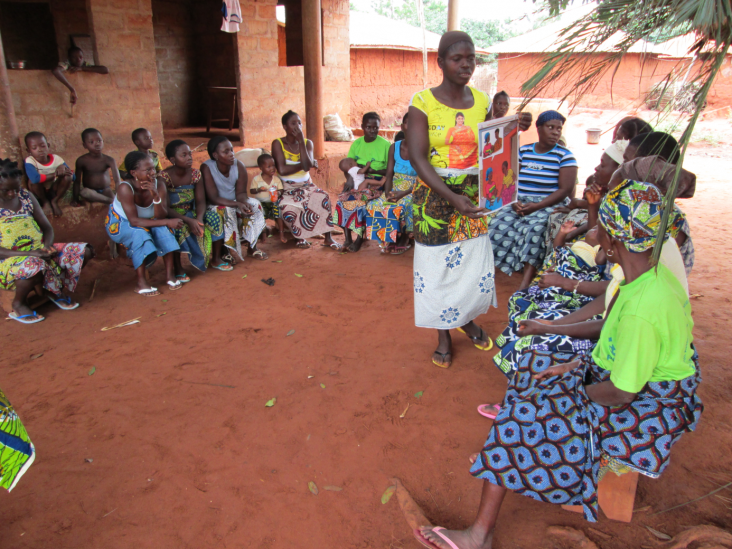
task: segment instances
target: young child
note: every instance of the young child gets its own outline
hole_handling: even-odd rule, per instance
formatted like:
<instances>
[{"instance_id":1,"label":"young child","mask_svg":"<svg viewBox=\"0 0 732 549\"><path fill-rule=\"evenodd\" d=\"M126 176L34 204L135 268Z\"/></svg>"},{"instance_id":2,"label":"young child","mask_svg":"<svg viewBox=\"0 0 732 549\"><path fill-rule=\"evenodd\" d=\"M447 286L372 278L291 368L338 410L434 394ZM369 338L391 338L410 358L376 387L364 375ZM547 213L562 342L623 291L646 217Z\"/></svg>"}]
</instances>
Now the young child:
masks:
<instances>
[{"instance_id":1,"label":"young child","mask_svg":"<svg viewBox=\"0 0 732 549\"><path fill-rule=\"evenodd\" d=\"M378 134L381 121L380 116L375 112L368 112L363 115L361 128L364 130L364 136L357 139L351 145L348 153L348 157L355 160L359 166L365 166L370 163L369 169L366 173L381 177L385 176L388 160L388 155L391 144L388 140Z\"/></svg>"},{"instance_id":2,"label":"young child","mask_svg":"<svg viewBox=\"0 0 732 549\"><path fill-rule=\"evenodd\" d=\"M288 242L287 241L284 231L284 225L283 221L280 217L278 204L283 192L283 185L281 180L276 173L276 168L274 158L268 154L262 154L257 158L257 163L261 173L253 178L250 187L250 196L260 202L266 219L276 220L282 243Z\"/></svg>"},{"instance_id":3,"label":"young child","mask_svg":"<svg viewBox=\"0 0 732 549\"><path fill-rule=\"evenodd\" d=\"M360 167L355 159L348 157L340 160L339 167L346 177L346 182L342 192L353 190L354 191L365 190L367 186L376 187L380 187L383 183L374 179L366 179L366 174L370 172L371 162L367 162L364 167Z\"/></svg>"},{"instance_id":4,"label":"young child","mask_svg":"<svg viewBox=\"0 0 732 549\"><path fill-rule=\"evenodd\" d=\"M38 199L43 208L49 201L54 217L62 217L62 212L59 205L59 201L67 192L74 178L74 173L60 156L49 153L50 146L44 134L40 132L34 131L25 135L25 142L27 150L30 155L25 159L25 171L30 184L30 190Z\"/></svg>"},{"instance_id":5,"label":"young child","mask_svg":"<svg viewBox=\"0 0 732 549\"><path fill-rule=\"evenodd\" d=\"M88 64L84 59L83 51L79 47L73 46L68 51L68 61L64 62L60 62L58 66L53 69L52 74L57 79L69 89L70 93L70 102L73 106L77 102L78 96L76 90L66 77L65 73L72 74L79 71L88 72L94 72L100 74L109 74L108 68L104 66L97 66Z\"/></svg>"},{"instance_id":6,"label":"young child","mask_svg":"<svg viewBox=\"0 0 732 549\"><path fill-rule=\"evenodd\" d=\"M115 189L120 183L119 172L113 158L102 153L104 145L103 138L98 129L88 128L82 132L82 142L84 147L88 152L77 159L76 164L76 177L74 181L72 205L78 206L82 205L82 198L90 202L98 202L109 204L113 202L115 195L110 184L110 170L115 183Z\"/></svg>"},{"instance_id":7,"label":"young child","mask_svg":"<svg viewBox=\"0 0 732 549\"><path fill-rule=\"evenodd\" d=\"M152 159L156 172L157 173L161 172L162 168L158 153L152 149L153 145L153 140L150 132L144 128L138 128L133 131L131 135L132 142L137 148L137 150L146 154ZM130 179L129 173L127 172L124 160L119 166L120 177L123 179Z\"/></svg>"}]
</instances>

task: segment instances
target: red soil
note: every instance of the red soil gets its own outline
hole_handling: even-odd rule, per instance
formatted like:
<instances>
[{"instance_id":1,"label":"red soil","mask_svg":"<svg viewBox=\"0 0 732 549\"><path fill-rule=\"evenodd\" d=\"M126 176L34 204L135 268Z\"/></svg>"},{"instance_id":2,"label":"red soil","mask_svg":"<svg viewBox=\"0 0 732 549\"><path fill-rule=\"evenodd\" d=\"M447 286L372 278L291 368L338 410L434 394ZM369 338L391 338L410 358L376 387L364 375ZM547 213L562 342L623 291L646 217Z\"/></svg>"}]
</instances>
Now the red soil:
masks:
<instances>
[{"instance_id":1,"label":"red soil","mask_svg":"<svg viewBox=\"0 0 732 549\"><path fill-rule=\"evenodd\" d=\"M395 501L379 503L390 476L400 477L430 519L447 527L465 527L476 513L481 483L468 475L468 456L480 448L491 424L476 413L476 405L502 399L506 378L489 362L493 352L480 352L463 336L454 331L454 364L448 371L430 365L436 334L413 326L411 256L383 257L372 243L357 254L341 255L318 244L305 252L279 243L275 235L261 247L272 256L269 262L248 259L231 273L192 274L192 282L179 291L148 299L133 294L133 269L121 263L97 260L85 270L77 295L83 306L69 313L44 305L45 322L32 327L3 322L0 384L19 413L37 449L37 460L13 492L0 494L0 547L5 548L340 548L417 548ZM605 549L656 545L645 524L674 536L691 525L708 524L732 528L732 518L723 501L714 496L665 514L652 514L703 495L732 480L728 461L732 448L728 425L732 415L729 346L729 211L728 160L696 155L685 166L699 175L698 196L682 205L690 218L696 249L696 264L690 282L696 327L695 334L704 375L701 392L706 408L697 432L685 435L674 449L671 464L660 480L639 479L634 522L625 525L603 519L590 530L580 516L509 493L499 517L496 548L567 547L545 533L549 525L574 526ZM494 337L506 323L506 301L520 279L497 274L499 306L478 321ZM599 157L600 147L579 146L576 138L585 176ZM160 261L150 274L157 287L166 286ZM141 324L105 332L100 329L138 317ZM268 276L277 279L273 288L259 281ZM317 497L308 490L309 480L320 488ZM92 303L88 303L95 279L100 279ZM268 409L264 404L275 396L278 402Z\"/></svg>"}]
</instances>

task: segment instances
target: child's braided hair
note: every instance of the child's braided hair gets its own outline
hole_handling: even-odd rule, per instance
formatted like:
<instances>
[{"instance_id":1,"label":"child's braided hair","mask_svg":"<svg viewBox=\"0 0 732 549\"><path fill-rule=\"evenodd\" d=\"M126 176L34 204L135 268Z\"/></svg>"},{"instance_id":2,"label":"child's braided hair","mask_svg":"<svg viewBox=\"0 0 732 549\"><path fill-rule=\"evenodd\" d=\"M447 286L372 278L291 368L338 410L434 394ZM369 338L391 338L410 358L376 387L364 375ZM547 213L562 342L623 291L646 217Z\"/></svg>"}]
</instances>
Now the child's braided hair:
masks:
<instances>
[{"instance_id":1,"label":"child's braided hair","mask_svg":"<svg viewBox=\"0 0 732 549\"><path fill-rule=\"evenodd\" d=\"M18 167L18 163L13 161L9 158L5 159L0 159L0 180L10 179L17 178L22 176L22 171Z\"/></svg>"}]
</instances>

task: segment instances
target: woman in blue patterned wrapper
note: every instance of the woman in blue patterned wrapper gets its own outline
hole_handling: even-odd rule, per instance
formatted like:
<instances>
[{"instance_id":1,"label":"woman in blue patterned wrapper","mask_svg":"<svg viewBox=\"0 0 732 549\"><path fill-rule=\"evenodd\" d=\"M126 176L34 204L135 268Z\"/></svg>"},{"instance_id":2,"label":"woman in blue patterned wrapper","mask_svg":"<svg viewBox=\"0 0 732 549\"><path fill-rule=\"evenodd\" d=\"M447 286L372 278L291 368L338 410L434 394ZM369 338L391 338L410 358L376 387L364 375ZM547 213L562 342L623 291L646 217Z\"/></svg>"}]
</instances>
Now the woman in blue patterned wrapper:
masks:
<instances>
[{"instance_id":1,"label":"woman in blue patterned wrapper","mask_svg":"<svg viewBox=\"0 0 732 549\"><path fill-rule=\"evenodd\" d=\"M605 469L634 471L656 479L667 467L672 446L684 432L694 430L704 408L696 391L701 379L696 352L693 345L691 307L684 288L665 265L651 266L651 257L659 228L663 195L655 185L626 180L607 194L599 209L599 241L609 259L620 264L626 277L608 311L594 354L577 360L574 354L540 351L526 352L509 383L507 393L482 451L477 456L470 473L484 481L480 506L475 522L467 530L455 531L426 527L415 531L415 535L425 547L447 549L490 549L499 508L508 489L548 503L582 506L586 520L597 521L598 511L597 484Z\"/></svg>"}]
</instances>

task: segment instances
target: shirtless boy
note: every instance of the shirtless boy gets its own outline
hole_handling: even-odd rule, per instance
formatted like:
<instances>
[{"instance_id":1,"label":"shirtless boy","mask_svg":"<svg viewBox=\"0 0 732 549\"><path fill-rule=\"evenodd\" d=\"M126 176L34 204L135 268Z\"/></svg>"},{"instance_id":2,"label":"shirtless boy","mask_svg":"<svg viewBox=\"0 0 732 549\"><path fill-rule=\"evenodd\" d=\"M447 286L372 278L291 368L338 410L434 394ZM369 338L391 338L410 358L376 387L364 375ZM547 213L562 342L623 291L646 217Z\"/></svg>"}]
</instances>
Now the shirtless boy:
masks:
<instances>
[{"instance_id":1,"label":"shirtless boy","mask_svg":"<svg viewBox=\"0 0 732 549\"><path fill-rule=\"evenodd\" d=\"M101 133L93 128L87 128L82 133L82 142L84 147L88 152L77 159L76 164L76 177L73 188L73 200L72 205L77 206L83 205L82 198L90 202L96 202L111 204L115 196L110 186L110 170L115 183L115 189L120 183L120 176L114 159L102 153L104 143Z\"/></svg>"}]
</instances>

